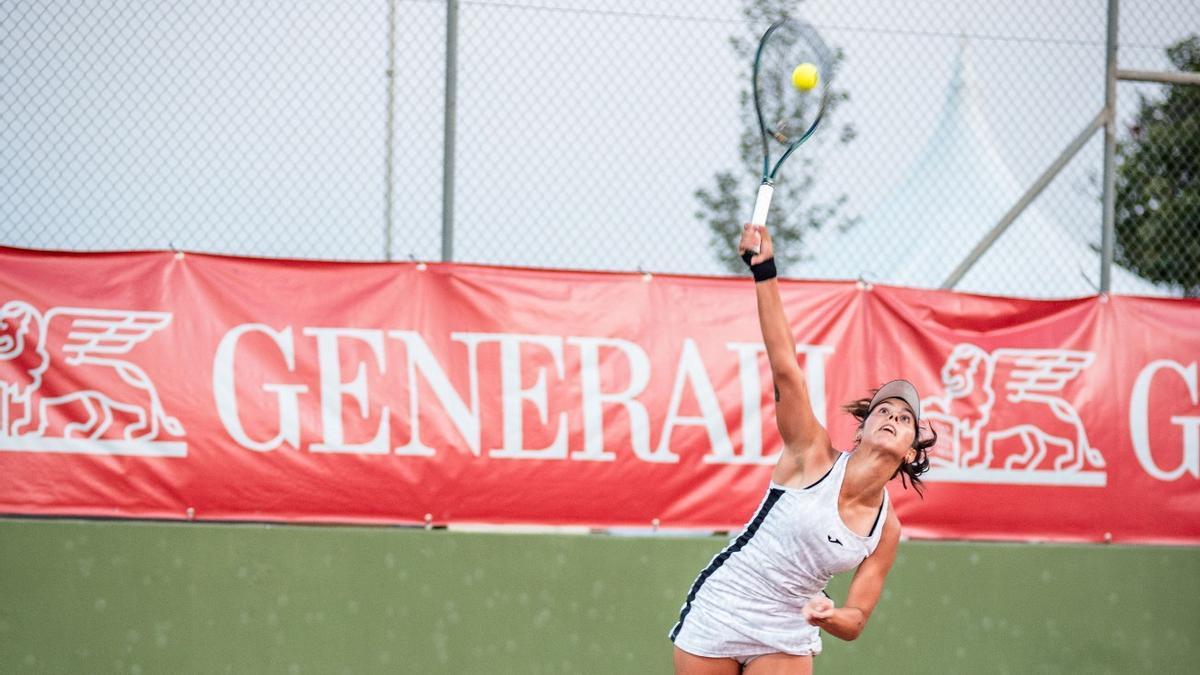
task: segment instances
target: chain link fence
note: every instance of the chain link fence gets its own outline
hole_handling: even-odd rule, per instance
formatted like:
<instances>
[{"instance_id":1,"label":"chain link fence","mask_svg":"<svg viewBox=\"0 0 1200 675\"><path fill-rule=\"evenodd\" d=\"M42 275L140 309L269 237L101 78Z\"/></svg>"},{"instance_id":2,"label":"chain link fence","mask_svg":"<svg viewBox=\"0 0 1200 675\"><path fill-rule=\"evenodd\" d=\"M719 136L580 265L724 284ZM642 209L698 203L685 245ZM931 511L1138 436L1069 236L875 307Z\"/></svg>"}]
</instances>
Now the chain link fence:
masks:
<instances>
[{"instance_id":1,"label":"chain link fence","mask_svg":"<svg viewBox=\"0 0 1200 675\"><path fill-rule=\"evenodd\" d=\"M785 171L804 181L799 201L777 200L769 220L804 212L807 226L787 275L939 287L1024 196L1029 204L955 283L959 290L1041 297L1083 295L1100 288L1104 133L1096 125L1105 104L1107 3L1103 0L985 2L841 0L460 0L404 0L330 3L307 0L205 3L0 0L0 245L72 250L175 249L240 255L355 260L441 260L525 266L702 274L727 274L734 244L711 227L712 206L697 194L743 195L721 207L748 220L759 168L745 163L740 146L749 122L747 46L767 27L767 15L789 8L815 25L842 55L833 82L846 97ZM1119 81L1118 87L1114 293L1200 294L1200 86ZM1189 0L1126 1L1120 5L1118 65L1121 69L1196 72L1200 8Z\"/></svg>"},{"instance_id":2,"label":"chain link fence","mask_svg":"<svg viewBox=\"0 0 1200 675\"><path fill-rule=\"evenodd\" d=\"M1116 186L1116 240L1115 261L1136 273L1191 297L1200 296L1200 86L1120 81L1117 100L1118 137ZM1121 9L1121 43L1120 68L1127 70L1159 70L1200 73L1200 6L1181 4L1152 15ZM1178 27L1174 33L1163 29L1168 26Z\"/></svg>"}]
</instances>

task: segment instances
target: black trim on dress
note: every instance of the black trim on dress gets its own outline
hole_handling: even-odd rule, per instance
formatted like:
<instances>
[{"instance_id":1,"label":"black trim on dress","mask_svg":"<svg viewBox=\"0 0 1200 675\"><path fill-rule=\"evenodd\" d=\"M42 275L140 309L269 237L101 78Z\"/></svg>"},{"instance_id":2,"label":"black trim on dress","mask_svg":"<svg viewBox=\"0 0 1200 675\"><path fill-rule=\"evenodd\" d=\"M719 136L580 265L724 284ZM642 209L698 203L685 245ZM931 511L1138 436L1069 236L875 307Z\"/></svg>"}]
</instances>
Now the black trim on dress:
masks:
<instances>
[{"instance_id":1,"label":"black trim on dress","mask_svg":"<svg viewBox=\"0 0 1200 675\"><path fill-rule=\"evenodd\" d=\"M745 547L753 537L778 499L784 494L784 490L777 488L770 488L768 494L758 512L740 536L722 552L716 556L697 578L689 592L677 623L672 630L669 636L672 642L675 640L698 592L706 580L733 554Z\"/></svg>"}]
</instances>

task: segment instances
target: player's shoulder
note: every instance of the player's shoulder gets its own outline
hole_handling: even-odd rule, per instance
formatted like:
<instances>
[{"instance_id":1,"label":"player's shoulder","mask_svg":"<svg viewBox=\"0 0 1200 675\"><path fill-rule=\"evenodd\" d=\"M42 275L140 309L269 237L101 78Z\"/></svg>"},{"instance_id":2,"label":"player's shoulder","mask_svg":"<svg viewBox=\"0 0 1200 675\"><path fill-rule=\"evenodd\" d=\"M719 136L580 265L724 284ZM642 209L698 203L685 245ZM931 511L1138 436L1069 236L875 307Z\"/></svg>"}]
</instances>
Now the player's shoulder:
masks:
<instances>
[{"instance_id":1,"label":"player's shoulder","mask_svg":"<svg viewBox=\"0 0 1200 675\"><path fill-rule=\"evenodd\" d=\"M901 522L892 509L888 509L879 538L874 549L868 557L889 569L897 553L901 536Z\"/></svg>"},{"instance_id":2,"label":"player's shoulder","mask_svg":"<svg viewBox=\"0 0 1200 675\"><path fill-rule=\"evenodd\" d=\"M830 472L843 453L834 449L826 436L802 447L785 446L785 450L780 456L771 478L775 483L790 487L807 487L820 480Z\"/></svg>"},{"instance_id":3,"label":"player's shoulder","mask_svg":"<svg viewBox=\"0 0 1200 675\"><path fill-rule=\"evenodd\" d=\"M893 508L889 508L885 519L884 528L881 534L881 540L886 540L892 543L898 542L901 537L902 531L902 525L900 519Z\"/></svg>"}]
</instances>

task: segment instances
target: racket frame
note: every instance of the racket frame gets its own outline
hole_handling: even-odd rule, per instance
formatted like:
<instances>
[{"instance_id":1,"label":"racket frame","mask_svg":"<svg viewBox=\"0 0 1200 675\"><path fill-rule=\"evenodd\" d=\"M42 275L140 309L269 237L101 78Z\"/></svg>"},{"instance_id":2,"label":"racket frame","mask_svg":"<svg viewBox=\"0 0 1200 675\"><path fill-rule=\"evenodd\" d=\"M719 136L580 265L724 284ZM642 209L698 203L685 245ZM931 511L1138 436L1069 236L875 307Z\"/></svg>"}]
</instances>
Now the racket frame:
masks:
<instances>
[{"instance_id":1,"label":"racket frame","mask_svg":"<svg viewBox=\"0 0 1200 675\"><path fill-rule=\"evenodd\" d=\"M760 39L752 69L752 80L755 109L759 125L763 151L763 163L762 180L756 196L751 224L757 226L765 225L767 215L773 195L775 178L784 161L803 143L813 134L825 114L830 95L831 88L828 78L823 88L816 115L811 124L799 138L789 145L772 167L770 155L770 136L762 111L760 98L759 73L763 51L771 35L789 21L798 21L797 19L786 17L773 23ZM813 51L828 53L828 48L822 43L822 49ZM822 64L826 71L831 71L831 63ZM822 77L830 77L832 72L825 72ZM757 244L753 249L756 254L760 251Z\"/></svg>"}]
</instances>

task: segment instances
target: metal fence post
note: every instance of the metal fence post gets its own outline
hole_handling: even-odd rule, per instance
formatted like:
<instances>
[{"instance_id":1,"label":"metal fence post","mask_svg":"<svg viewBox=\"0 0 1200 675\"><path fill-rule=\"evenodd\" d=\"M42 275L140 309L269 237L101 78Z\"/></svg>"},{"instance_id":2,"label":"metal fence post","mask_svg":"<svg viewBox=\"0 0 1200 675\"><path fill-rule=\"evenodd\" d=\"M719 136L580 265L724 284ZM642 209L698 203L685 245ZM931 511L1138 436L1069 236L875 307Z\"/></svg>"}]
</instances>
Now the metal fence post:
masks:
<instances>
[{"instance_id":1,"label":"metal fence post","mask_svg":"<svg viewBox=\"0 0 1200 675\"><path fill-rule=\"evenodd\" d=\"M388 66L386 72L387 82L385 158L384 260L391 262L393 258L393 216L394 193L393 182L394 160L394 116L395 94L395 6L396 0L389 0L388 6L387 53Z\"/></svg>"},{"instance_id":2,"label":"metal fence post","mask_svg":"<svg viewBox=\"0 0 1200 675\"><path fill-rule=\"evenodd\" d=\"M454 180L456 100L457 43L458 21L458 0L447 0L446 11L446 41L444 119L442 245L442 260L446 262L453 260L453 234Z\"/></svg>"},{"instance_id":3,"label":"metal fence post","mask_svg":"<svg viewBox=\"0 0 1200 675\"><path fill-rule=\"evenodd\" d=\"M1100 293L1111 293L1111 269L1114 255L1115 185L1115 143L1117 67L1118 0L1108 0L1106 56L1105 104L1106 118L1104 130L1103 183L1103 204L1100 281Z\"/></svg>"}]
</instances>

